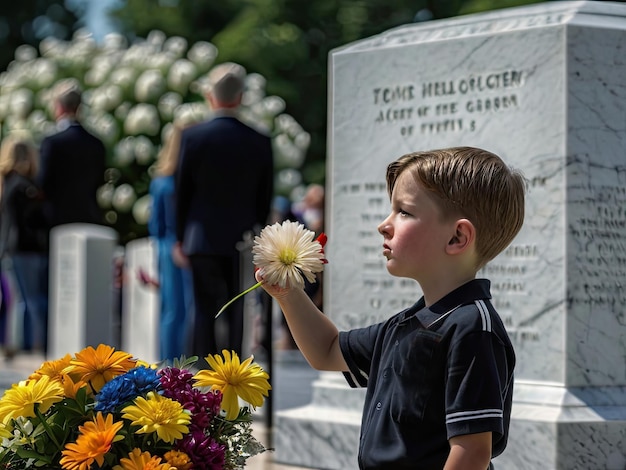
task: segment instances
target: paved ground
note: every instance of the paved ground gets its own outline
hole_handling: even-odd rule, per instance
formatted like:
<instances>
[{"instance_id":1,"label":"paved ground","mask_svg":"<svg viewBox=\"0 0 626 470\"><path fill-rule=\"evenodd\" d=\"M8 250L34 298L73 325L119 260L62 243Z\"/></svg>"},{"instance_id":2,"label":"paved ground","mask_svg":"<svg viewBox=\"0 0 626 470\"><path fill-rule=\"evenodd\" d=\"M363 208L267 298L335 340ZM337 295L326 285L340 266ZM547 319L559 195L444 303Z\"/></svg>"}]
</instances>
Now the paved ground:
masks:
<instances>
[{"instance_id":1,"label":"paved ground","mask_svg":"<svg viewBox=\"0 0 626 470\"><path fill-rule=\"evenodd\" d=\"M272 407L274 411L300 406L310 402L311 394L311 382L317 378L318 373L310 368L298 351L275 351L273 365L270 370L273 389ZM9 361L0 356L0 394L14 383L24 379L38 367L45 360L41 355L33 354L19 354ZM266 452L250 459L246 468L252 470L297 470L303 468L279 464L273 461L271 452ZM264 444L271 443L271 427L268 428L269 421L262 408L255 415L254 431L257 437ZM258 361L267 369L267 365L263 364L263 358Z\"/></svg>"}]
</instances>

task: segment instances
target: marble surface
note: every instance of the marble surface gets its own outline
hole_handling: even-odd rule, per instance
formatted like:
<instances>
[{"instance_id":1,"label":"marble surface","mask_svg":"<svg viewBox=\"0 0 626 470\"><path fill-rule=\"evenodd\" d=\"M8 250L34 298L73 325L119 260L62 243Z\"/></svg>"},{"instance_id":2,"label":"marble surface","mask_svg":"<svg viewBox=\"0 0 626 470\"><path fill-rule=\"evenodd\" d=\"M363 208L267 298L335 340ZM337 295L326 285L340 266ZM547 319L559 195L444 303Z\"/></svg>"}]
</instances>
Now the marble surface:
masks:
<instances>
[{"instance_id":1,"label":"marble surface","mask_svg":"<svg viewBox=\"0 0 626 470\"><path fill-rule=\"evenodd\" d=\"M67 224L53 228L50 235L50 267L49 334L48 357L55 359L62 357L70 351L79 351L89 345L96 346L100 343L111 344L113 337L112 300L112 259L117 240L117 233L109 227L87 224Z\"/></svg>"},{"instance_id":2,"label":"marble surface","mask_svg":"<svg viewBox=\"0 0 626 470\"><path fill-rule=\"evenodd\" d=\"M158 289L141 283L138 277L139 270L142 270L153 279L158 279L156 248L156 242L151 238L141 238L127 243L125 251L125 281L122 310L122 318L121 339L122 349L145 361L155 363L161 361L159 339L160 299Z\"/></svg>"},{"instance_id":3,"label":"marble surface","mask_svg":"<svg viewBox=\"0 0 626 470\"><path fill-rule=\"evenodd\" d=\"M626 468L626 408L623 397L626 384L626 292L626 177L624 162L626 143L626 60L626 5L614 2L560 1L406 26L336 49L330 56L328 203L328 264L325 275L325 312L344 330L384 319L411 304L421 295L416 283L387 275L377 225L390 211L384 177L387 163L411 151L462 145L478 146L494 152L525 174L528 184L525 225L511 246L478 273L491 279L494 302L507 327L517 353L515 405L509 448L498 460L500 469ZM328 397L327 402L336 402L330 413L315 401L298 416L285 416L278 422L294 436L332 436L342 445L307 454L309 461L326 462L326 451L343 465L353 456L359 439L345 428L340 411L352 409ZM318 385L322 396L341 394L330 379ZM313 468L351 468L335 466Z\"/></svg>"}]
</instances>

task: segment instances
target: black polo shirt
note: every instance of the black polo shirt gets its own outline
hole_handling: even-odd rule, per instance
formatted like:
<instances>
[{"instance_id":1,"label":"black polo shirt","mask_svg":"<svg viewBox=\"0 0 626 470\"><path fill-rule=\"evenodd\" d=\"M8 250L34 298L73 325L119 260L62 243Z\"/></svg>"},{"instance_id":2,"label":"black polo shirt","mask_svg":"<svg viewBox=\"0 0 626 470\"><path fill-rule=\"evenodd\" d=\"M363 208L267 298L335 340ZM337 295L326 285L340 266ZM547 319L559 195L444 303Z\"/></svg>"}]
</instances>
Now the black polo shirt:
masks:
<instances>
[{"instance_id":1,"label":"black polo shirt","mask_svg":"<svg viewBox=\"0 0 626 470\"><path fill-rule=\"evenodd\" d=\"M494 457L503 452L507 441L513 389L514 350L501 320L490 301L490 281L477 278L458 288L427 309L423 298L410 308L381 323L364 328L340 333L339 339L342 352L350 370L343 373L352 387L367 387L362 422L358 466L362 469L443 469L450 450L448 440L455 436L492 431Z\"/></svg>"}]
</instances>

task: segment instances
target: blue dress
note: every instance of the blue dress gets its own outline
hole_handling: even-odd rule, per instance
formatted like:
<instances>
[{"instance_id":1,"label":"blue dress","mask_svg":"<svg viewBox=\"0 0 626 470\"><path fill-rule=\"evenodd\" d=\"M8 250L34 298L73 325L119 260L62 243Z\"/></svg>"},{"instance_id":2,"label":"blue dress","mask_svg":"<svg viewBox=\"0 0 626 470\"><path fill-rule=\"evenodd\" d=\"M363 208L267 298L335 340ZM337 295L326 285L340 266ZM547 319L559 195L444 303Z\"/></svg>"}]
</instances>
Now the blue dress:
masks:
<instances>
[{"instance_id":1,"label":"blue dress","mask_svg":"<svg viewBox=\"0 0 626 470\"><path fill-rule=\"evenodd\" d=\"M193 299L190 270L182 269L175 265L171 255L173 247L176 241L175 228L176 220L174 198L174 189L175 181L173 176L158 176L151 181L149 192L152 197L152 208L148 226L150 234L157 242L158 262L161 307L160 320L160 351L161 359L171 360L184 354L188 354L188 337L189 331L187 319L192 319Z\"/></svg>"}]
</instances>

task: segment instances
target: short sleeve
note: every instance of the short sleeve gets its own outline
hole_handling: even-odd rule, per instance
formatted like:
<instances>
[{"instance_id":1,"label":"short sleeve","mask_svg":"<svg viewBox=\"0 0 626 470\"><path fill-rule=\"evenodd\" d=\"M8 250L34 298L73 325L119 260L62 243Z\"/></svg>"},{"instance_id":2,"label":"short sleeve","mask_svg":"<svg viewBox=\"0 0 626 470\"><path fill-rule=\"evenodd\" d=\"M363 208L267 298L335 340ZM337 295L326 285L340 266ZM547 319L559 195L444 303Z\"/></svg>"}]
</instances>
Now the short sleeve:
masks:
<instances>
[{"instance_id":1,"label":"short sleeve","mask_svg":"<svg viewBox=\"0 0 626 470\"><path fill-rule=\"evenodd\" d=\"M349 367L349 371L344 371L344 376L350 386L354 388L361 387L367 387L375 346L382 327L382 323L363 328L340 332L339 337L339 343L344 359Z\"/></svg>"},{"instance_id":2,"label":"short sleeve","mask_svg":"<svg viewBox=\"0 0 626 470\"><path fill-rule=\"evenodd\" d=\"M502 436L504 430L504 400L507 384L506 371L501 369L506 365L506 352L495 334L489 331L474 331L464 336L451 345L448 358L446 394L446 424L448 439L455 436L484 432L492 432Z\"/></svg>"}]
</instances>

